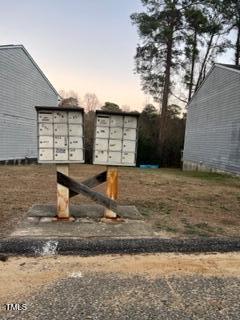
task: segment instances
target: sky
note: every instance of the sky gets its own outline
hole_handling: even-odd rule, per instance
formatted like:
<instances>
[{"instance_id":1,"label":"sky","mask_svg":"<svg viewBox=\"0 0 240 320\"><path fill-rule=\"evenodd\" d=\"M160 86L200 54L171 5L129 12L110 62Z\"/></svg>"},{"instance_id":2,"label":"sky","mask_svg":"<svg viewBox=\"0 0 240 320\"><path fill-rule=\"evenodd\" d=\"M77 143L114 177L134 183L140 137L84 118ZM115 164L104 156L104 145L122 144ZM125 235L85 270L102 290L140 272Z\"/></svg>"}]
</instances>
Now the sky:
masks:
<instances>
[{"instance_id":1,"label":"sky","mask_svg":"<svg viewBox=\"0 0 240 320\"><path fill-rule=\"evenodd\" d=\"M121 106L126 105L132 110L141 110L147 102L151 102L151 98L142 92L139 75L134 74L134 56L138 39L136 27L131 24L130 14L134 12L142 12L141 0L7 0L0 0L0 44L23 44L56 89L65 91L74 90L82 99L86 93L95 93L102 104L107 100L116 103ZM225 59L220 58L220 62L231 63L231 58L229 54Z\"/></svg>"},{"instance_id":2,"label":"sky","mask_svg":"<svg viewBox=\"0 0 240 320\"><path fill-rule=\"evenodd\" d=\"M132 25L129 17L132 12L141 11L142 7L140 0L36 0L0 0L0 44L23 44L29 52L50 81L57 90L75 90L82 98L86 92L95 93L101 102L111 101L121 105L127 105L134 109L141 109L148 98L142 93L139 76L134 73L134 56L138 38L136 28Z\"/></svg>"}]
</instances>

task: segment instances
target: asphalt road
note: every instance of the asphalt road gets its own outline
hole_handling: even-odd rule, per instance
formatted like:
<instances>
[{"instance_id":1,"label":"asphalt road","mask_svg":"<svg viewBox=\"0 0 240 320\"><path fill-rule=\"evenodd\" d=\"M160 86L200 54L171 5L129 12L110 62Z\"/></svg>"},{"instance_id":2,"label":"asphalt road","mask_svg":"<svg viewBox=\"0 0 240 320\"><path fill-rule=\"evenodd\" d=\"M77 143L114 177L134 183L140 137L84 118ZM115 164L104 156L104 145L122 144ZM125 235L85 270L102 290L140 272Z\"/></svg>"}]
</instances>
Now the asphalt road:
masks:
<instances>
[{"instance_id":1,"label":"asphalt road","mask_svg":"<svg viewBox=\"0 0 240 320\"><path fill-rule=\"evenodd\" d=\"M101 273L85 272L74 277L70 277L59 281L44 287L41 291L24 301L18 301L27 305L27 311L4 311L2 305L0 313L0 320L14 319L19 320L43 320L47 319L52 320L72 320L76 319L83 320L87 319L102 320L126 320L181 319L185 320L196 319L213 320L240 319L240 304L239 300L240 292L240 277L214 277L197 275L185 276L160 276L154 277L135 275L107 274Z\"/></svg>"}]
</instances>

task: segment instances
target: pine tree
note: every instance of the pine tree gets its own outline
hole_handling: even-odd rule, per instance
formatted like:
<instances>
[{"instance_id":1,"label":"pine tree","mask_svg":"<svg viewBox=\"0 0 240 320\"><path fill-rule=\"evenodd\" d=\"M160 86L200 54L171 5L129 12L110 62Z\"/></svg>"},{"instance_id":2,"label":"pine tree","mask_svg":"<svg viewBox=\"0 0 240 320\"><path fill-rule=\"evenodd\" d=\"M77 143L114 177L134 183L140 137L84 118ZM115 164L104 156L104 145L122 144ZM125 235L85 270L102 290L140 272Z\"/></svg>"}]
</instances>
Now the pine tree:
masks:
<instances>
[{"instance_id":1,"label":"pine tree","mask_svg":"<svg viewBox=\"0 0 240 320\"><path fill-rule=\"evenodd\" d=\"M140 74L144 91L151 94L154 97L155 101L161 102L161 111L159 137L160 147L164 143L166 130L167 114L167 110L171 85L171 79L172 71L176 69L180 63L179 57L181 53L178 45L182 38L181 30L182 26L182 16L181 7L182 1L176 0L142 0L143 5L146 7L146 12L132 14L131 17L132 21L137 27L141 42L137 47L137 52L135 57L136 65L136 72Z\"/></svg>"}]
</instances>

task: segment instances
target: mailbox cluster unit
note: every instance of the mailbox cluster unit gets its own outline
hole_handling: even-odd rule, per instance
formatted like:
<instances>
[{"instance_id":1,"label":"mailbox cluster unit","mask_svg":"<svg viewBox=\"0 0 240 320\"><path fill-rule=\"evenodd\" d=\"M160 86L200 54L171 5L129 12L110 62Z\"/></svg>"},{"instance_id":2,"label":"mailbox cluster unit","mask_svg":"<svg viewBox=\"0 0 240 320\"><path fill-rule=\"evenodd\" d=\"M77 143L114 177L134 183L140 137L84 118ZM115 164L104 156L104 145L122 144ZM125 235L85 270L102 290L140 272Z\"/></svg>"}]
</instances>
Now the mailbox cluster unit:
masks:
<instances>
[{"instance_id":1,"label":"mailbox cluster unit","mask_svg":"<svg viewBox=\"0 0 240 320\"><path fill-rule=\"evenodd\" d=\"M114 113L106 111L96 111L95 139L93 161L94 164L116 165L127 166L135 166L136 164L137 133L138 125L138 113Z\"/></svg>"},{"instance_id":2,"label":"mailbox cluster unit","mask_svg":"<svg viewBox=\"0 0 240 320\"><path fill-rule=\"evenodd\" d=\"M83 133L83 108L78 108L46 107L36 107L38 115L38 163L84 163Z\"/></svg>"},{"instance_id":3,"label":"mailbox cluster unit","mask_svg":"<svg viewBox=\"0 0 240 320\"><path fill-rule=\"evenodd\" d=\"M84 113L83 108L73 107L36 107L37 112L38 132L38 163L84 163L84 156L83 118ZM139 113L112 112L96 110L95 133L93 161L94 164L111 165L132 166L136 165L137 134Z\"/></svg>"}]
</instances>

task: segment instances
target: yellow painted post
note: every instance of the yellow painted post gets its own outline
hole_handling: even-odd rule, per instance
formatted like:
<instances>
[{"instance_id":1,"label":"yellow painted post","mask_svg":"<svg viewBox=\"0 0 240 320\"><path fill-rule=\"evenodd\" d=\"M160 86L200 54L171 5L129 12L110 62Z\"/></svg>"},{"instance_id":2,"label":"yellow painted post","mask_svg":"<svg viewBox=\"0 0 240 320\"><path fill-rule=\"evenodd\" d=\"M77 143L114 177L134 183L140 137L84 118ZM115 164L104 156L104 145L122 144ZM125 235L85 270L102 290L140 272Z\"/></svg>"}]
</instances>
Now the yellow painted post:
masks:
<instances>
[{"instance_id":1,"label":"yellow painted post","mask_svg":"<svg viewBox=\"0 0 240 320\"><path fill-rule=\"evenodd\" d=\"M118 196L118 170L113 168L107 168L107 186L106 193L108 197L114 200L116 200ZM111 210L106 208L105 211L104 217L107 218L117 218L117 214Z\"/></svg>"},{"instance_id":2,"label":"yellow painted post","mask_svg":"<svg viewBox=\"0 0 240 320\"><path fill-rule=\"evenodd\" d=\"M70 218L69 207L69 189L57 183L57 215L59 219L68 219ZM56 168L57 171L62 173L67 176L69 175L69 164L58 164L57 163Z\"/></svg>"}]
</instances>

